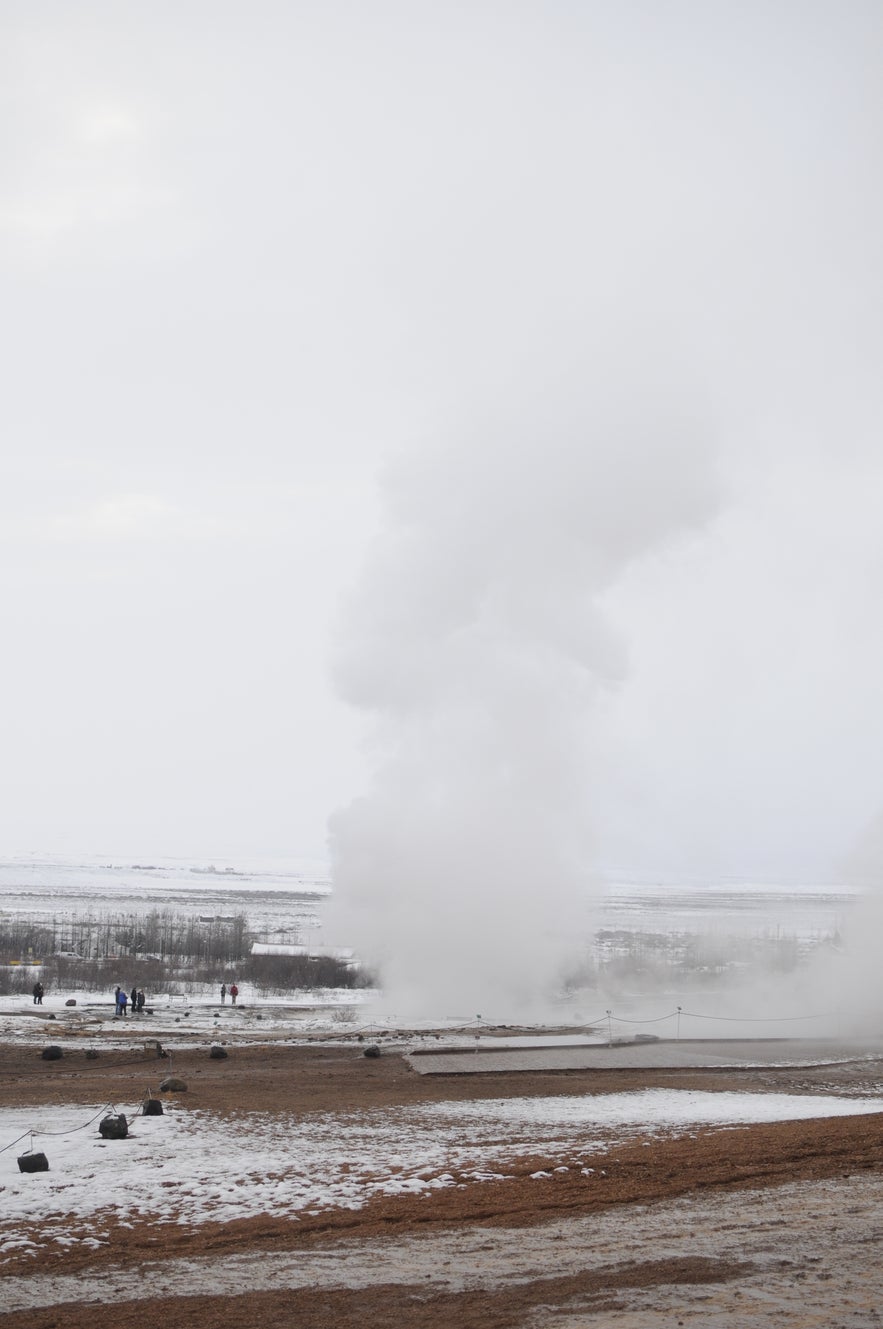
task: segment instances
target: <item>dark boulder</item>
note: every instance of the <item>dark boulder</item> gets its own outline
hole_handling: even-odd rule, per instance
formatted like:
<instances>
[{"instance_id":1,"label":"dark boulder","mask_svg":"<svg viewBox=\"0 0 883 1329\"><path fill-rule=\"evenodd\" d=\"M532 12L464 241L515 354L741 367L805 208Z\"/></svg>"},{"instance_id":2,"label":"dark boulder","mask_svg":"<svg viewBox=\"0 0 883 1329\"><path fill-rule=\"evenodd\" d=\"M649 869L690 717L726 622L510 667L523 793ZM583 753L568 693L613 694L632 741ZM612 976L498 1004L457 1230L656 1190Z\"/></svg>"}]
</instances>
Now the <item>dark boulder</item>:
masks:
<instances>
[{"instance_id":1,"label":"dark boulder","mask_svg":"<svg viewBox=\"0 0 883 1329\"><path fill-rule=\"evenodd\" d=\"M226 1059L228 1056L226 1049L219 1045L213 1045L210 1050L210 1059Z\"/></svg>"},{"instance_id":2,"label":"dark boulder","mask_svg":"<svg viewBox=\"0 0 883 1329\"><path fill-rule=\"evenodd\" d=\"M29 1153L18 1157L17 1161L20 1172L25 1173L44 1171L50 1170L47 1156L42 1152L36 1153Z\"/></svg>"},{"instance_id":3,"label":"dark boulder","mask_svg":"<svg viewBox=\"0 0 883 1329\"><path fill-rule=\"evenodd\" d=\"M55 1045L49 1045L43 1049L41 1054L42 1058L47 1061L61 1059L64 1055L63 1049L59 1046Z\"/></svg>"},{"instance_id":4,"label":"dark boulder","mask_svg":"<svg viewBox=\"0 0 883 1329\"><path fill-rule=\"evenodd\" d=\"M187 1092L187 1085L185 1081L174 1077L168 1077L159 1084L159 1091L163 1093L168 1092Z\"/></svg>"},{"instance_id":5,"label":"dark boulder","mask_svg":"<svg viewBox=\"0 0 883 1329\"><path fill-rule=\"evenodd\" d=\"M381 1056L381 1050L379 1046L375 1045L371 1045L364 1049L363 1055L367 1058L377 1058Z\"/></svg>"},{"instance_id":6,"label":"dark boulder","mask_svg":"<svg viewBox=\"0 0 883 1329\"><path fill-rule=\"evenodd\" d=\"M127 1117L123 1114L108 1115L99 1122L99 1134L106 1139L122 1139L127 1137L128 1133Z\"/></svg>"},{"instance_id":7,"label":"dark boulder","mask_svg":"<svg viewBox=\"0 0 883 1329\"><path fill-rule=\"evenodd\" d=\"M142 1104L142 1113L144 1116L153 1115L164 1115L163 1103L159 1099L151 1098L146 1098Z\"/></svg>"}]
</instances>

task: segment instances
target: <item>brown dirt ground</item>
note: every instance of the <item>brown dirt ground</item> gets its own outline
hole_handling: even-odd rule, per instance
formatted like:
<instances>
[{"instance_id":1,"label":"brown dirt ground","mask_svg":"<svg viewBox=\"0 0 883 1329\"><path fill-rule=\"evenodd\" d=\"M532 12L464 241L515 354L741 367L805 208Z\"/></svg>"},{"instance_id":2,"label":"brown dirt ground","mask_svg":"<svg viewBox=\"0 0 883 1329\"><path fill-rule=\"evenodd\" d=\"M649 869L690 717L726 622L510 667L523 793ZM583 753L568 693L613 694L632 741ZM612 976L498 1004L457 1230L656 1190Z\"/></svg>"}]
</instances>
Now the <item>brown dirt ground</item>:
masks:
<instances>
[{"instance_id":1,"label":"brown dirt ground","mask_svg":"<svg viewBox=\"0 0 883 1329\"><path fill-rule=\"evenodd\" d=\"M603 1157L604 1176L587 1185L577 1169L556 1173L539 1188L529 1175L562 1162L538 1157L515 1158L506 1168L516 1179L434 1191L418 1201L410 1197L379 1198L359 1211L342 1210L292 1221L268 1215L235 1223L201 1225L198 1232L141 1224L110 1243L115 1264L200 1255L299 1249L354 1238L492 1226L525 1227L618 1206L707 1192L762 1187L883 1170L883 1114L774 1124L704 1132L693 1138L618 1147ZM521 1096L603 1093L652 1088L855 1094L879 1089L883 1062L864 1061L838 1066L729 1070L616 1070L420 1077L395 1051L370 1061L352 1046L232 1046L227 1061L209 1061L205 1050L174 1053L174 1074L188 1081L187 1104L227 1116L250 1111L297 1113L385 1108L428 1102ZM596 1312L615 1307L618 1288L726 1281L739 1276L739 1264L697 1259L626 1263L600 1278L597 1273L505 1286L491 1293L436 1293L404 1283L349 1291L306 1290L248 1294L247 1305L227 1296L143 1300L123 1306L75 1305L0 1315L4 1328L114 1329L123 1314L160 1319L166 1329L214 1329L235 1320L263 1325L379 1328L397 1320L417 1328L500 1329L528 1323L542 1306L574 1300ZM60 1062L42 1062L38 1050L0 1046L0 1101L9 1106L95 1101L130 1105L159 1083L168 1066L138 1047L92 1060L71 1049ZM83 1273L109 1259L107 1251L47 1250L40 1272ZM5 1273L24 1272L13 1263Z\"/></svg>"}]
</instances>

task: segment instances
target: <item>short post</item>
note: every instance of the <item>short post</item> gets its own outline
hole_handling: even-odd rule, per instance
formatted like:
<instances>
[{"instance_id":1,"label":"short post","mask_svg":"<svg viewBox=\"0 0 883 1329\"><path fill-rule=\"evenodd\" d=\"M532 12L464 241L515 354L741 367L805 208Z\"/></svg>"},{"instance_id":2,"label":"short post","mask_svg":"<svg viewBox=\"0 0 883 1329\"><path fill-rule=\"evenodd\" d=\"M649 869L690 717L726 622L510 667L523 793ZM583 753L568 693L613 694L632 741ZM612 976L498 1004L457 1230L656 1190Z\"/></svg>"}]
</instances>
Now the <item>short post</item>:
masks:
<instances>
[{"instance_id":1,"label":"short post","mask_svg":"<svg viewBox=\"0 0 883 1329\"><path fill-rule=\"evenodd\" d=\"M608 1046L612 1048L612 1019L611 1010L607 1008L606 1012L608 1023Z\"/></svg>"},{"instance_id":2,"label":"short post","mask_svg":"<svg viewBox=\"0 0 883 1329\"><path fill-rule=\"evenodd\" d=\"M677 1008L677 1028L676 1041L679 1041L680 1037L680 1018L682 1009L680 1005Z\"/></svg>"}]
</instances>

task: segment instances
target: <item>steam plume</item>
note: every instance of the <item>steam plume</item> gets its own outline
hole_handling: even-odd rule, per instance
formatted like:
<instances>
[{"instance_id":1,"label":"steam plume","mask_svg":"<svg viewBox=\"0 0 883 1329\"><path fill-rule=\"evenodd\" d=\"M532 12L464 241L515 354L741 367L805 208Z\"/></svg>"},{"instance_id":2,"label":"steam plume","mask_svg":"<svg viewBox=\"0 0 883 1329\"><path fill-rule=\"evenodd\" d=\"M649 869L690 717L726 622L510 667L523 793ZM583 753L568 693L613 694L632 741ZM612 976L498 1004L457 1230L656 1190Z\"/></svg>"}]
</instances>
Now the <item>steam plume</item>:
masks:
<instances>
[{"instance_id":1,"label":"steam plume","mask_svg":"<svg viewBox=\"0 0 883 1329\"><path fill-rule=\"evenodd\" d=\"M706 443L685 413L650 393L642 400L582 389L520 411L511 421L484 419L481 426L400 460L386 475L387 524L343 617L335 674L344 697L374 717L377 765L373 789L331 819L331 847L336 891L356 946L379 965L389 1002L398 1014L538 1015L559 981L565 959L589 940L583 900L591 865L592 714L599 692L623 677L626 655L599 606L599 598L632 560L646 556L707 517L714 503Z\"/></svg>"}]
</instances>

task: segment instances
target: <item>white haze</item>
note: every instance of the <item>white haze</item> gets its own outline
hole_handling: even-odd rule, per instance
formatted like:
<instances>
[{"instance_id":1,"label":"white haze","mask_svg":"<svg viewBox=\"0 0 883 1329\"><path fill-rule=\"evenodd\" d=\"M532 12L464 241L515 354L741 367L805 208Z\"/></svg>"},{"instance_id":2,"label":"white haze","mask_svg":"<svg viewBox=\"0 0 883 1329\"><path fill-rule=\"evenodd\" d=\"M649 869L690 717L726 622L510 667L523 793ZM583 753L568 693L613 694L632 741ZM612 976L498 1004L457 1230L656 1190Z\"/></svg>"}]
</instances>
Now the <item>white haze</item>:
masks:
<instances>
[{"instance_id":1,"label":"white haze","mask_svg":"<svg viewBox=\"0 0 883 1329\"><path fill-rule=\"evenodd\" d=\"M473 948L443 998L474 1005L477 940L500 928L491 993L537 995L581 909L581 886L595 870L689 879L836 879L881 808L883 507L881 447L883 15L873 0L748 0L744 3L296 0L15 3L0 13L0 298L5 376L0 481L0 684L3 690L0 851L218 857L322 854L331 811L339 891L371 941L456 935Z\"/></svg>"},{"instance_id":2,"label":"white haze","mask_svg":"<svg viewBox=\"0 0 883 1329\"><path fill-rule=\"evenodd\" d=\"M562 34L556 17L526 61L549 97L528 76L512 97L523 151L510 196L474 210L433 295L458 336L452 392L419 441L387 477L387 523L357 594L344 608L337 674L343 695L376 718L374 788L331 821L336 884L398 1007L527 1010L549 995L590 928L581 913L596 843L629 867L664 873L660 849L678 835L678 861L691 872L716 859L735 873L766 872L787 836L791 869L821 876L832 867L825 827L805 826L806 794L856 828L869 808L832 785L830 762L842 744L843 701L831 704L830 675L853 649L820 615L851 612L842 584L878 540L872 506L855 500L880 488L872 421L879 423L879 395L870 382L881 323L868 304L866 281L879 284L879 190L865 179L873 137L866 98L879 107L858 10L840 26L829 7L765 7L596 10ZM854 507L854 530L836 517L839 572L808 528L839 505ZM651 645L630 686L630 648ZM486 197L481 182L470 176L463 198ZM850 75L840 69L834 51L849 51Z\"/></svg>"},{"instance_id":3,"label":"white haze","mask_svg":"<svg viewBox=\"0 0 883 1329\"><path fill-rule=\"evenodd\" d=\"M553 374L532 398L512 384L505 407L487 408L455 437L400 463L388 477L390 518L356 597L344 607L338 675L344 696L380 717L375 743L380 768L374 790L331 821L335 884L342 897L361 906L351 925L368 955L379 961L393 1004L413 1012L537 1013L559 982L563 954L576 964L591 928L583 906L592 858L590 800L592 715L599 689L622 677L624 653L597 601L631 561L650 553L710 515L714 491L699 421L693 418L689 398L652 391L653 363L645 367L641 400L615 381L616 366L596 366L583 382L555 382Z\"/></svg>"}]
</instances>

